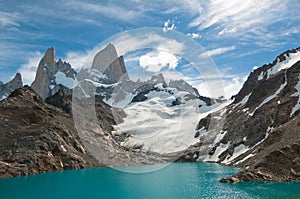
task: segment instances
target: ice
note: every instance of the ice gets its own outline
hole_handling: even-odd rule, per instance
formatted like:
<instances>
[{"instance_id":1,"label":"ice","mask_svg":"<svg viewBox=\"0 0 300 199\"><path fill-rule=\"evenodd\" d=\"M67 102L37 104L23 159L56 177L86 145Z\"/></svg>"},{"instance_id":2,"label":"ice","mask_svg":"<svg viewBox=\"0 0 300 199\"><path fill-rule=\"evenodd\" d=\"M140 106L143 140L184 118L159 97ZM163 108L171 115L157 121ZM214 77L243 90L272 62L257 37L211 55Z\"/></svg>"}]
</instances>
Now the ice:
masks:
<instances>
[{"instance_id":1,"label":"ice","mask_svg":"<svg viewBox=\"0 0 300 199\"><path fill-rule=\"evenodd\" d=\"M72 89L77 85L77 81L75 79L68 77L66 77L66 74L62 72L58 71L55 75L55 80L56 84L60 84L68 88Z\"/></svg>"},{"instance_id":2,"label":"ice","mask_svg":"<svg viewBox=\"0 0 300 199\"><path fill-rule=\"evenodd\" d=\"M204 102L198 99L185 100L185 96L190 93L171 88L163 88L161 84L155 86L160 90L150 91L147 95L148 99L142 102L135 103L131 103L125 106L124 110L127 115L123 122L115 127L115 135L127 133L131 135L122 144L123 146L130 147L143 146L142 150L146 152L148 151L160 153L169 153L183 150L199 141L199 138L194 138L196 131L196 127L201 118L206 117L208 113L223 104L216 104L212 106L206 106ZM183 103L172 107L172 102L180 97ZM198 104L202 104L201 108L199 108Z\"/></svg>"}]
</instances>

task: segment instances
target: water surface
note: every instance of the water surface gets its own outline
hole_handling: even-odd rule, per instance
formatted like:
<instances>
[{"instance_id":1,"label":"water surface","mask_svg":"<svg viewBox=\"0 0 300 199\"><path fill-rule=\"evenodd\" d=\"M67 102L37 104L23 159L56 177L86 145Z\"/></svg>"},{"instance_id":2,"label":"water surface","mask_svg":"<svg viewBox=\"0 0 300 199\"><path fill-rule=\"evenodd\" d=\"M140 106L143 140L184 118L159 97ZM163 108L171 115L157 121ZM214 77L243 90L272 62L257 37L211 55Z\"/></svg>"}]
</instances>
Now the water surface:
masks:
<instances>
[{"instance_id":1,"label":"water surface","mask_svg":"<svg viewBox=\"0 0 300 199\"><path fill-rule=\"evenodd\" d=\"M220 178L229 176L239 171L237 168L228 167L216 164L200 163L174 163L159 170L148 173L129 173L123 172L110 168L97 168L46 173L22 177L18 177L5 179L0 179L0 198L4 199L8 198L12 199L17 198L73 198L151 198L300 198L300 183L280 183L258 182L247 182L235 184L226 184L217 182ZM155 166L145 166L134 168L138 170L153 169Z\"/></svg>"}]
</instances>

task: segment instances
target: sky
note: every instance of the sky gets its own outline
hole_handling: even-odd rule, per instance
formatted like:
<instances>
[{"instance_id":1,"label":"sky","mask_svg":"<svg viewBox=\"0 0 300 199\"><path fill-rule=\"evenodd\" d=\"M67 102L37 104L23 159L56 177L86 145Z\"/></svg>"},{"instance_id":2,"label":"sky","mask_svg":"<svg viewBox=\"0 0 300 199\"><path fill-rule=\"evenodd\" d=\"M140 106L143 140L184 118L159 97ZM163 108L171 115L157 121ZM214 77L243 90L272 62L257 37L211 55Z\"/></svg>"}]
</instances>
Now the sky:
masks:
<instances>
[{"instance_id":1,"label":"sky","mask_svg":"<svg viewBox=\"0 0 300 199\"><path fill-rule=\"evenodd\" d=\"M219 71L223 81L226 97L236 94L249 74L254 68L273 61L280 53L300 46L300 5L299 0L259 0L173 0L101 0L96 1L64 0L43 1L33 0L22 1L12 0L8 1L0 0L0 81L7 82L18 72L22 72L24 84L30 84L34 78L36 67L47 49L53 45L56 50L56 56L70 63L74 67L78 69L86 59L89 53L100 43L110 38L114 35L139 28L153 27L159 28L164 32L177 31L201 45L205 50L197 56L206 59L212 59ZM166 51L154 51L139 52L140 59L136 62L145 70L152 72L157 72L168 66L169 69L183 68L186 63L173 54ZM197 87L203 95L209 95L205 89L202 81L194 81L193 85ZM169 46L162 41L158 45L168 50ZM134 57L130 56L126 58L128 64ZM172 50L178 45L171 42Z\"/></svg>"}]
</instances>

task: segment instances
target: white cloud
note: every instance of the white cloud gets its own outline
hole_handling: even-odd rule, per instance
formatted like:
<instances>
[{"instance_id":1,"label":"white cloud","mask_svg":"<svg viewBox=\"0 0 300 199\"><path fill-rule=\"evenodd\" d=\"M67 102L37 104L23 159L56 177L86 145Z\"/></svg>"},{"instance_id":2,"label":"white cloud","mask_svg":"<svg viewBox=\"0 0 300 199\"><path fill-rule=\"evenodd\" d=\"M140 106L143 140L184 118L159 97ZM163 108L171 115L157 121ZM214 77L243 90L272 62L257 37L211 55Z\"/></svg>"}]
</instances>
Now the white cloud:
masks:
<instances>
[{"instance_id":1,"label":"white cloud","mask_svg":"<svg viewBox=\"0 0 300 199\"><path fill-rule=\"evenodd\" d=\"M64 59L65 60L70 63L72 67L76 70L78 70L84 67L85 67L85 62L87 61L89 54L88 52L78 52L70 51L72 52L67 52L67 53Z\"/></svg>"},{"instance_id":2,"label":"white cloud","mask_svg":"<svg viewBox=\"0 0 300 199\"><path fill-rule=\"evenodd\" d=\"M205 58L212 56L219 55L225 53L229 51L231 51L235 49L235 46L230 46L228 47L217 48L215 49L209 50L201 54L200 53L200 57Z\"/></svg>"},{"instance_id":3,"label":"white cloud","mask_svg":"<svg viewBox=\"0 0 300 199\"><path fill-rule=\"evenodd\" d=\"M160 72L163 68L168 67L168 69L175 69L177 66L179 61L177 57L171 53L160 51L162 52L157 52L155 53L151 52L144 55L140 57L139 62L140 66L146 70L150 72Z\"/></svg>"},{"instance_id":4,"label":"white cloud","mask_svg":"<svg viewBox=\"0 0 300 199\"><path fill-rule=\"evenodd\" d=\"M229 28L231 29L227 28L225 28L221 30L218 34L218 36L227 35L233 35L237 32L236 28Z\"/></svg>"},{"instance_id":5,"label":"white cloud","mask_svg":"<svg viewBox=\"0 0 300 199\"><path fill-rule=\"evenodd\" d=\"M201 30L208 28L215 25L218 25L229 30L233 30L235 27L237 31L249 29L247 28L251 27L255 27L261 25L265 25L273 22L270 20L276 20L276 15L281 12L285 9L285 7L280 0L263 0L259 1L247 0L243 1L237 0L226 1L220 0L209 0L206 4L202 5L202 10L199 10L198 14L199 16L190 23L190 27L197 27Z\"/></svg>"},{"instance_id":6,"label":"white cloud","mask_svg":"<svg viewBox=\"0 0 300 199\"><path fill-rule=\"evenodd\" d=\"M110 42L114 44L119 55L123 55L127 53L127 52L134 51L139 49L148 48L152 48L161 49L167 51L171 49L173 53L177 54L181 54L184 49L185 48L184 43L176 41L177 40L167 37L169 36L160 35L155 33L150 30L147 33L148 29L142 30L137 30L133 32L128 32L128 34L124 33L124 35L120 36ZM103 48L103 46L99 46L98 50L102 48Z\"/></svg>"},{"instance_id":7,"label":"white cloud","mask_svg":"<svg viewBox=\"0 0 300 199\"><path fill-rule=\"evenodd\" d=\"M28 58L28 62L24 64L22 64L18 70L19 73L21 73L23 81L23 84L31 85L31 84L34 80L36 73L37 68L40 61L43 56L44 55L40 52L38 51L36 52L31 54L29 60Z\"/></svg>"},{"instance_id":8,"label":"white cloud","mask_svg":"<svg viewBox=\"0 0 300 199\"><path fill-rule=\"evenodd\" d=\"M9 13L1 11L0 12L0 28L7 27L18 27L20 26L18 22L16 21L21 18L20 14L16 13Z\"/></svg>"},{"instance_id":9,"label":"white cloud","mask_svg":"<svg viewBox=\"0 0 300 199\"><path fill-rule=\"evenodd\" d=\"M137 10L131 10L125 7L121 7L115 4L106 4L106 5L98 3L81 2L77 1L69 1L65 4L69 7L79 12L85 11L87 14L94 13L103 15L109 18L127 22L131 22L138 19L142 16L143 13Z\"/></svg>"},{"instance_id":10,"label":"white cloud","mask_svg":"<svg viewBox=\"0 0 300 199\"><path fill-rule=\"evenodd\" d=\"M191 39L196 39L201 38L201 35L197 33L187 33L187 36L193 38Z\"/></svg>"},{"instance_id":11,"label":"white cloud","mask_svg":"<svg viewBox=\"0 0 300 199\"><path fill-rule=\"evenodd\" d=\"M239 92L243 85L243 84L248 76L242 77L235 76L230 78L224 77L223 76L222 80L218 79L206 79L206 81L199 82L197 87L196 85L196 87L201 95L204 96L217 98L221 96L223 96L228 99Z\"/></svg>"},{"instance_id":12,"label":"white cloud","mask_svg":"<svg viewBox=\"0 0 300 199\"><path fill-rule=\"evenodd\" d=\"M168 20L164 22L163 29L164 32L169 32L167 31L174 30L176 28L175 25L175 23L173 22L170 21L172 20Z\"/></svg>"}]
</instances>

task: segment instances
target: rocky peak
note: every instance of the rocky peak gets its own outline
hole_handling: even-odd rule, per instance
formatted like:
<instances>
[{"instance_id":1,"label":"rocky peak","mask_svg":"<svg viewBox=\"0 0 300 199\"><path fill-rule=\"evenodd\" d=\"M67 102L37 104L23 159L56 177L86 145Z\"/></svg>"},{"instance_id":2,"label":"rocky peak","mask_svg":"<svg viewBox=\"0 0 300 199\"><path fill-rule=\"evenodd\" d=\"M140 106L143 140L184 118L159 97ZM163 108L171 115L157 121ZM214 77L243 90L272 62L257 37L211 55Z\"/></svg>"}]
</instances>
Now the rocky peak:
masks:
<instances>
[{"instance_id":1,"label":"rocky peak","mask_svg":"<svg viewBox=\"0 0 300 199\"><path fill-rule=\"evenodd\" d=\"M51 65L56 63L55 50L53 46L49 48L46 52L42 60L43 61L45 65Z\"/></svg>"},{"instance_id":2,"label":"rocky peak","mask_svg":"<svg viewBox=\"0 0 300 199\"><path fill-rule=\"evenodd\" d=\"M186 91L190 93L196 95L194 96L199 96L199 94L197 90L185 81L181 79L182 80L170 80L169 85L169 87L174 88L175 88L180 91Z\"/></svg>"},{"instance_id":3,"label":"rocky peak","mask_svg":"<svg viewBox=\"0 0 300 199\"><path fill-rule=\"evenodd\" d=\"M262 82L272 78L278 75L279 74L284 74L286 70L290 68L294 65L299 61L300 61L300 47L292 50L289 50L277 56L275 60L268 64L266 64L257 69L252 72L251 73L240 91L235 97L234 103L238 103L248 95L250 95L253 89L257 87Z\"/></svg>"},{"instance_id":4,"label":"rocky peak","mask_svg":"<svg viewBox=\"0 0 300 199\"><path fill-rule=\"evenodd\" d=\"M61 86L66 87L71 90L73 85L72 82L74 83L76 78L76 72L71 66L69 63L63 62L60 58L56 63L55 53L55 49L51 46L46 52L44 56L41 60L40 62L37 70L35 79L31 86L35 92L36 92L44 99L45 99L55 93Z\"/></svg>"},{"instance_id":5,"label":"rocky peak","mask_svg":"<svg viewBox=\"0 0 300 199\"><path fill-rule=\"evenodd\" d=\"M22 87L23 82L22 84L22 78L20 73L17 73L13 79L7 84L9 84L13 87Z\"/></svg>"},{"instance_id":6,"label":"rocky peak","mask_svg":"<svg viewBox=\"0 0 300 199\"><path fill-rule=\"evenodd\" d=\"M129 79L125 65L123 56L118 57L118 55L115 48L112 44L108 44L107 46L96 54L93 60L91 69L92 68L97 70L101 73L107 76L106 80L108 80L108 83L115 83L122 79L123 80L127 80Z\"/></svg>"},{"instance_id":7,"label":"rocky peak","mask_svg":"<svg viewBox=\"0 0 300 199\"><path fill-rule=\"evenodd\" d=\"M22 87L23 86L21 74L19 73L17 73L12 80L5 84L4 85L1 81L0 84L0 99L2 99L6 97L13 91L18 88Z\"/></svg>"},{"instance_id":8,"label":"rocky peak","mask_svg":"<svg viewBox=\"0 0 300 199\"><path fill-rule=\"evenodd\" d=\"M105 48L98 52L95 56L92 63L92 69L96 69L101 72L103 73L110 64L117 59L118 59L118 56L115 48L112 44L108 44Z\"/></svg>"},{"instance_id":9,"label":"rocky peak","mask_svg":"<svg viewBox=\"0 0 300 199\"><path fill-rule=\"evenodd\" d=\"M38 95L36 94L32 88L27 85L26 85L23 87L19 88L12 92L9 96L9 98L20 98L32 101L42 101L42 98Z\"/></svg>"}]
</instances>

